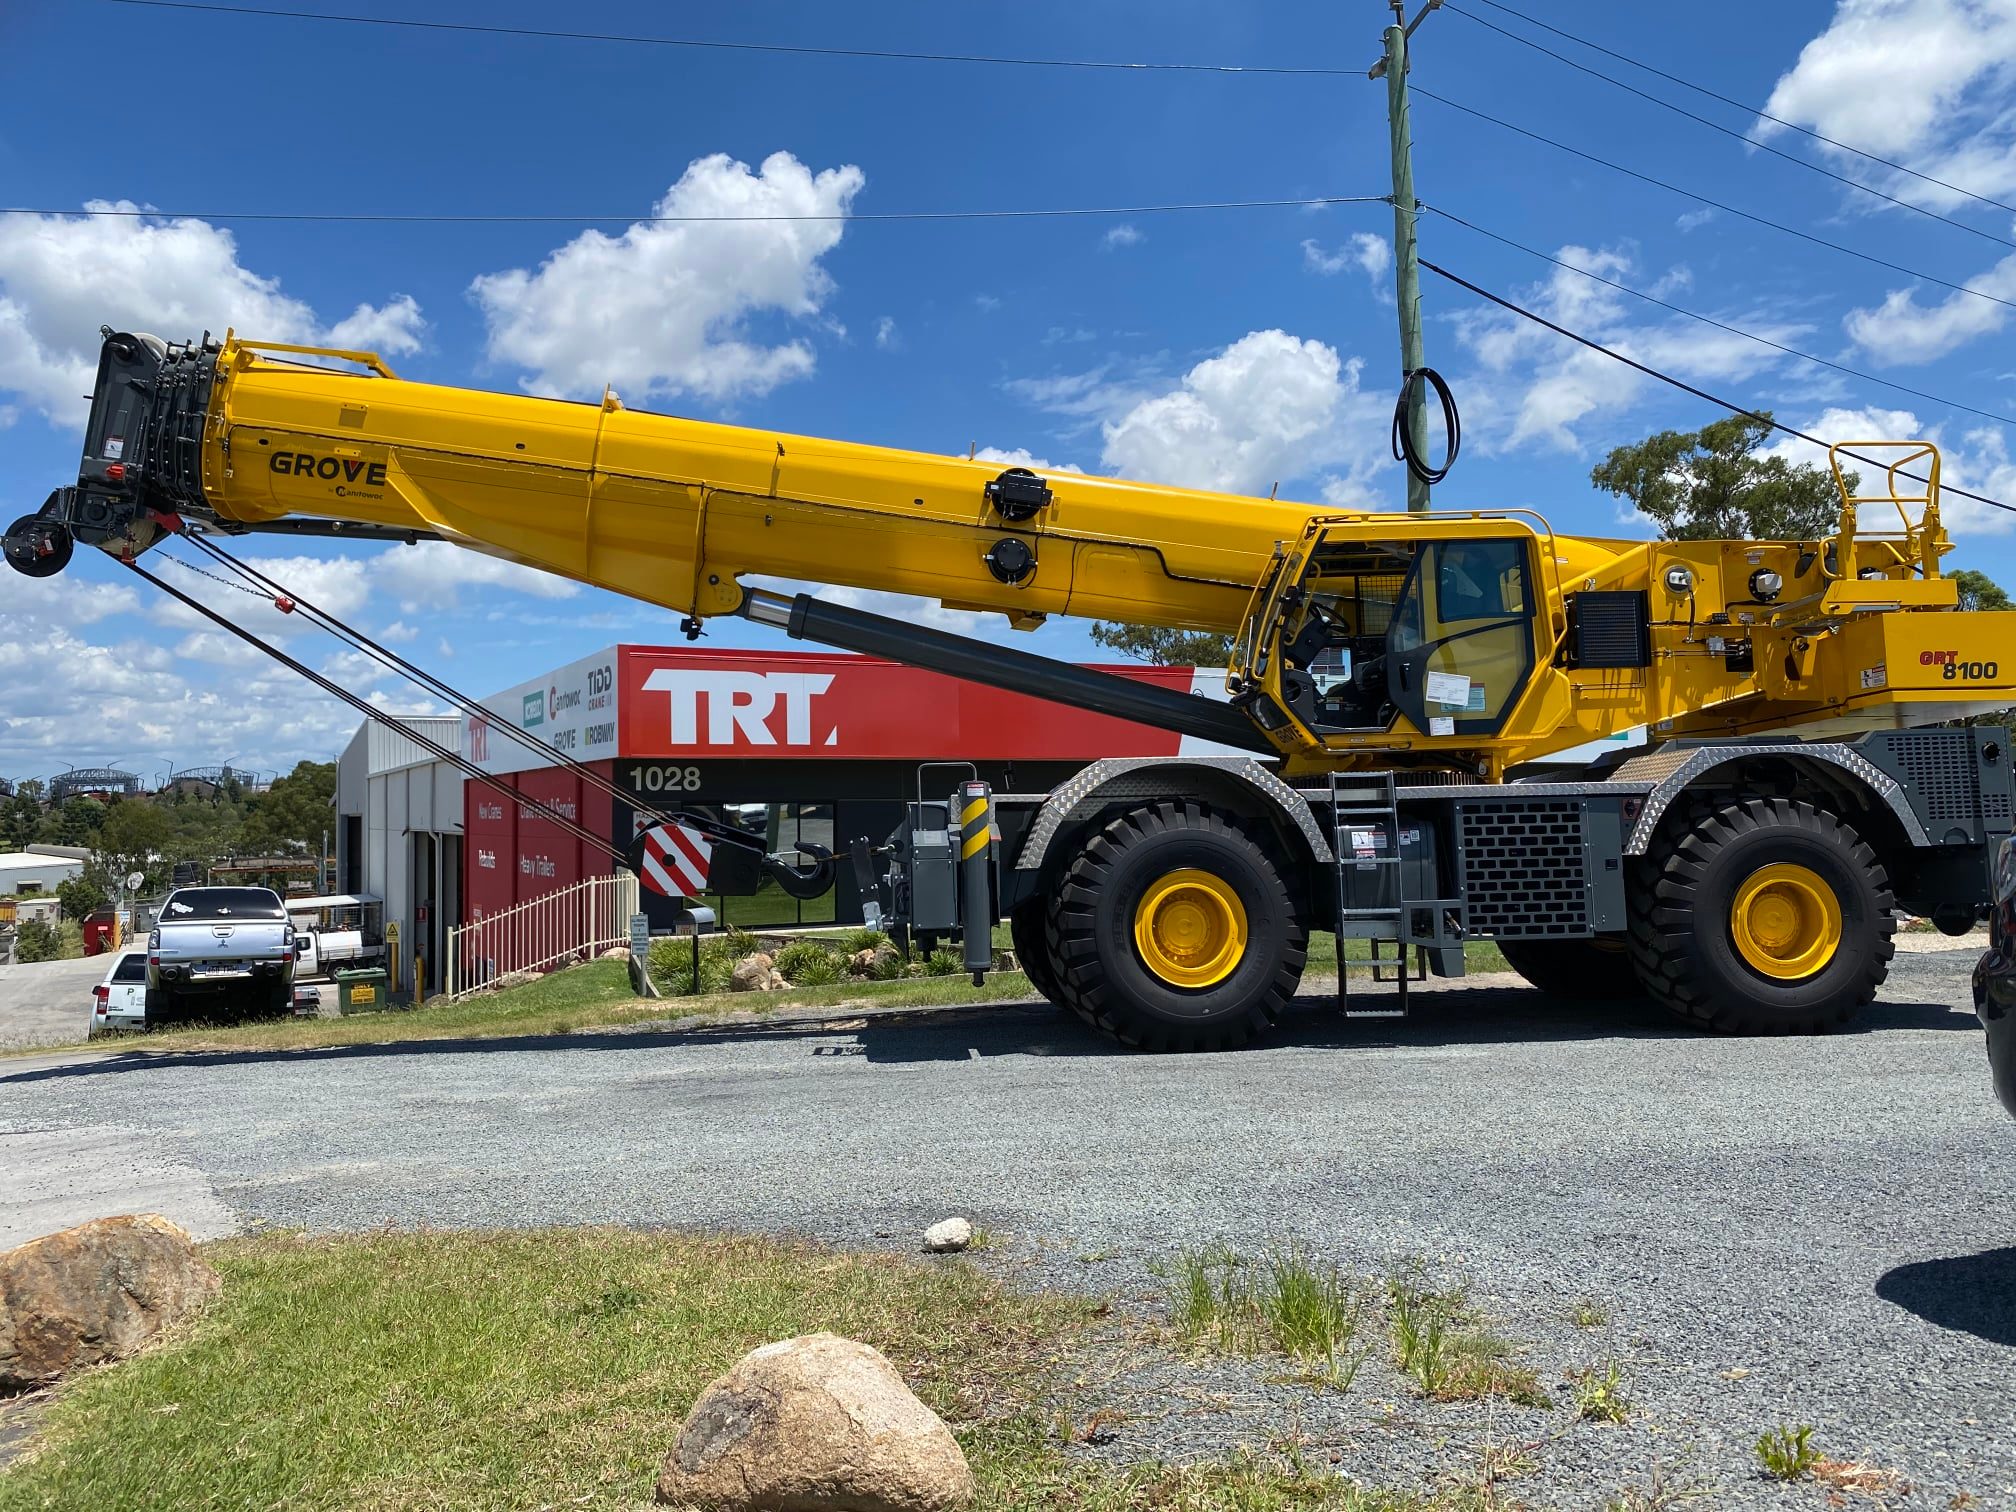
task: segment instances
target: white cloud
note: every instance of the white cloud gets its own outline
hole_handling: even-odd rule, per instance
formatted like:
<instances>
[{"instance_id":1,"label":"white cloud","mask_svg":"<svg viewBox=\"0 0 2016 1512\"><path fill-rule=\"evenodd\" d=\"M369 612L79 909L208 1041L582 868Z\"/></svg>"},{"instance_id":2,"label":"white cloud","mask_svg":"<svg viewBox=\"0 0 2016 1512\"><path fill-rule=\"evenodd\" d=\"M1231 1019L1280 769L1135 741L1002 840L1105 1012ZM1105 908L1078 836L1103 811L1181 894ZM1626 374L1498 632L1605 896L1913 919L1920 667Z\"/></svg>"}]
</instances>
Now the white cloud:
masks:
<instances>
[{"instance_id":1,"label":"white cloud","mask_svg":"<svg viewBox=\"0 0 2016 1512\"><path fill-rule=\"evenodd\" d=\"M330 346L375 352L381 355L404 355L419 351L425 326L419 306L411 296L401 294L379 308L360 303L350 315L329 328L325 337Z\"/></svg>"},{"instance_id":2,"label":"white cloud","mask_svg":"<svg viewBox=\"0 0 2016 1512\"><path fill-rule=\"evenodd\" d=\"M1174 388L1143 399L1103 427L1105 465L1121 474L1193 487L1243 493L1265 493L1276 481L1306 476L1329 463L1349 463L1355 473L1377 465L1367 438L1377 432L1358 386L1361 362L1342 360L1332 347L1276 330L1255 331L1191 368Z\"/></svg>"},{"instance_id":3,"label":"white cloud","mask_svg":"<svg viewBox=\"0 0 2016 1512\"><path fill-rule=\"evenodd\" d=\"M749 317L769 311L800 320L818 316L834 285L819 260L841 242L845 215L866 178L854 165L814 173L786 151L769 156L757 172L723 154L696 159L653 209L656 217L778 216L827 218L721 220L712 224L639 222L615 239L591 229L550 254L535 271L514 269L478 277L470 287L488 325L488 353L493 360L527 369L522 385L530 392L583 397L599 394L607 382L637 399L690 393L712 399L760 393L813 372L815 353L803 338L768 346L749 332Z\"/></svg>"},{"instance_id":4,"label":"white cloud","mask_svg":"<svg viewBox=\"0 0 2016 1512\"><path fill-rule=\"evenodd\" d=\"M346 344L336 333L389 339L395 352L413 350L423 326L418 305L404 295L379 308L363 304L333 328L324 328L308 304L282 293L278 279L258 275L240 265L232 233L199 220L128 216L12 215L0 219L0 390L11 391L56 423L72 424L83 416L96 369L102 324L182 340L231 327L269 341ZM86 210L136 209L130 201L89 201Z\"/></svg>"},{"instance_id":5,"label":"white cloud","mask_svg":"<svg viewBox=\"0 0 2016 1512\"><path fill-rule=\"evenodd\" d=\"M901 338L897 323L892 316L885 315L878 318L875 331L875 345L882 350L898 350L901 345Z\"/></svg>"},{"instance_id":6,"label":"white cloud","mask_svg":"<svg viewBox=\"0 0 2016 1512\"><path fill-rule=\"evenodd\" d=\"M997 464L1006 467L1022 467L1039 473L1060 472L1083 473L1084 469L1070 463L1054 463L1035 455L1023 448L1002 449L991 447L980 447L973 454L973 460Z\"/></svg>"},{"instance_id":7,"label":"white cloud","mask_svg":"<svg viewBox=\"0 0 2016 1512\"><path fill-rule=\"evenodd\" d=\"M1366 275L1376 287L1383 287L1382 281L1393 263L1392 249L1386 237L1369 233L1353 233L1346 243L1333 252L1327 251L1313 238L1301 242L1305 268L1321 275L1332 276L1355 269Z\"/></svg>"},{"instance_id":8,"label":"white cloud","mask_svg":"<svg viewBox=\"0 0 2016 1512\"><path fill-rule=\"evenodd\" d=\"M444 541L424 541L413 545L390 547L369 561L374 592L381 588L400 600L438 606L456 603L459 588L502 589L545 599L573 598L581 589L575 581Z\"/></svg>"},{"instance_id":9,"label":"white cloud","mask_svg":"<svg viewBox=\"0 0 2016 1512\"><path fill-rule=\"evenodd\" d=\"M419 633L417 628L402 621L395 621L382 630L376 638L383 643L395 645L409 643L416 639Z\"/></svg>"},{"instance_id":10,"label":"white cloud","mask_svg":"<svg viewBox=\"0 0 2016 1512\"><path fill-rule=\"evenodd\" d=\"M1716 217L1718 212L1713 208L1704 206L1681 214L1675 221L1676 228L1686 234L1712 222Z\"/></svg>"},{"instance_id":11,"label":"white cloud","mask_svg":"<svg viewBox=\"0 0 2016 1512\"><path fill-rule=\"evenodd\" d=\"M226 634L210 631L196 631L184 637L176 646L173 654L178 661L198 661L214 665L242 667L265 664L265 654L249 644Z\"/></svg>"},{"instance_id":12,"label":"white cloud","mask_svg":"<svg viewBox=\"0 0 2016 1512\"><path fill-rule=\"evenodd\" d=\"M1454 322L1460 339L1479 358L1487 375L1482 382L1457 385L1464 398L1466 440L1474 437L1482 450L1537 443L1561 451L1578 452L1583 444L1576 427L1591 415L1628 408L1640 400L1652 381L1599 352L1571 342L1519 317L1494 311L1465 313ZM1521 292L1520 301L1563 326L1655 367L1695 381L1748 379L1784 360L1783 355L1757 343L1680 316L1634 326L1628 296L1575 270L1622 282L1634 268L1633 254L1622 248L1593 249L1569 244L1554 254L1569 267L1556 268L1546 281ZM1810 327L1777 319L1762 310L1729 315L1728 322L1784 345L1794 344ZM1676 269L1654 286L1671 288Z\"/></svg>"},{"instance_id":13,"label":"white cloud","mask_svg":"<svg viewBox=\"0 0 2016 1512\"><path fill-rule=\"evenodd\" d=\"M1910 163L1922 172L1983 195L2005 195L2016 188L2016 109L2009 88L2016 79L2016 7L2007 0L1839 0L1828 28L1804 46L1794 66L1779 77L1765 111L1864 150ZM1884 174L1858 155L1822 146L1821 151L1901 198L1945 209L1964 203L1964 197L1907 174ZM1759 120L1759 133L1783 132L1773 122Z\"/></svg>"},{"instance_id":14,"label":"white cloud","mask_svg":"<svg viewBox=\"0 0 2016 1512\"><path fill-rule=\"evenodd\" d=\"M1103 250L1111 250L1138 245L1146 239L1145 234L1132 224L1123 222L1108 229L1101 238L1101 246Z\"/></svg>"},{"instance_id":15,"label":"white cloud","mask_svg":"<svg viewBox=\"0 0 2016 1512\"><path fill-rule=\"evenodd\" d=\"M44 578L30 578L8 572L4 593L0 593L0 609L17 616L64 621L73 625L96 623L117 614L131 613L139 607L140 598L131 586L87 582L75 575ZM0 644L20 644L1 640Z\"/></svg>"},{"instance_id":16,"label":"white cloud","mask_svg":"<svg viewBox=\"0 0 2016 1512\"><path fill-rule=\"evenodd\" d=\"M2012 311L2009 305L1955 290L1929 305L1920 305L1914 289L1891 290L1879 306L1854 309L1843 322L1854 343L1885 364L1910 365L1932 361L1981 336L1997 333L2007 324ZM1966 281L1966 287L2002 300L2016 300L2016 256L2006 257L1982 275Z\"/></svg>"}]
</instances>

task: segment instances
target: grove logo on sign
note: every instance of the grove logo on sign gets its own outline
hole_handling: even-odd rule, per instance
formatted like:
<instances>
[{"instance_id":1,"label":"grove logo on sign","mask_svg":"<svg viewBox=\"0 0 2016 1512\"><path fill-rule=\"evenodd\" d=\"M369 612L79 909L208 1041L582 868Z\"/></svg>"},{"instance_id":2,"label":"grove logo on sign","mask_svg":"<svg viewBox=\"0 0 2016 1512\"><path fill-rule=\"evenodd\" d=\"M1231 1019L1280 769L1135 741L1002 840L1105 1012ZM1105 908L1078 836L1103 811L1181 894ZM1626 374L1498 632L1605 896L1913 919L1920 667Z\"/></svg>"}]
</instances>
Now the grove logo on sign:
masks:
<instances>
[{"instance_id":1,"label":"grove logo on sign","mask_svg":"<svg viewBox=\"0 0 2016 1512\"><path fill-rule=\"evenodd\" d=\"M673 747L744 745L802 747L838 745L838 724L827 724L816 737L812 703L834 683L833 674L696 670L661 668L651 671L643 683L644 691L667 693L670 740Z\"/></svg>"},{"instance_id":2,"label":"grove logo on sign","mask_svg":"<svg viewBox=\"0 0 2016 1512\"><path fill-rule=\"evenodd\" d=\"M534 692L523 696L521 725L528 729L543 724L546 716L546 697L544 693Z\"/></svg>"}]
</instances>

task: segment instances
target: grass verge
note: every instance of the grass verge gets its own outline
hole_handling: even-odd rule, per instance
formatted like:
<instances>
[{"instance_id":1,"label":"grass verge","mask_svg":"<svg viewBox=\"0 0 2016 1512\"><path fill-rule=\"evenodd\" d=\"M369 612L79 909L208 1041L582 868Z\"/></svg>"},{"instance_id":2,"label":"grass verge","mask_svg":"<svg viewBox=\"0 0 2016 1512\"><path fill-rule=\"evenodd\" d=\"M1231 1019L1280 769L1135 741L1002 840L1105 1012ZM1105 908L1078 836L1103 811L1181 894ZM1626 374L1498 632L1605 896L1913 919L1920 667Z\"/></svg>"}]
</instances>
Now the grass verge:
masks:
<instances>
[{"instance_id":1,"label":"grass verge","mask_svg":"<svg viewBox=\"0 0 2016 1512\"><path fill-rule=\"evenodd\" d=\"M360 1014L338 1019L288 1019L224 1025L170 1025L142 1033L101 1037L89 1047L109 1051L137 1049L200 1052L267 1051L433 1039L532 1036L690 1017L719 1018L728 1015L982 1005L1034 996L1026 975L1018 971L992 973L980 989L955 970L883 981L854 979L769 992L714 991L645 1001L630 994L627 968L622 961L597 961L553 973L523 985L450 1002L436 1001L411 1010ZM1336 971L1335 936L1312 934L1305 979L1317 979ZM1466 961L1472 973L1506 969L1501 954L1487 941L1466 946ZM47 1045L0 1051L0 1059L80 1048ZM1364 941L1347 941L1347 959L1364 959Z\"/></svg>"},{"instance_id":2,"label":"grass verge","mask_svg":"<svg viewBox=\"0 0 2016 1512\"><path fill-rule=\"evenodd\" d=\"M174 1025L140 1034L100 1038L93 1048L220 1052L298 1049L411 1040L545 1035L689 1017L716 1018L737 1014L981 1004L1027 997L1033 992L1021 972L994 973L979 990L963 977L924 977L887 982L854 982L765 993L712 993L694 997L639 999L631 994L625 962L597 961L553 973L524 985L453 1001L438 1001L410 1010L361 1014L339 1019L290 1019L227 1025ZM48 1054L53 1046L22 1053Z\"/></svg>"},{"instance_id":3,"label":"grass verge","mask_svg":"<svg viewBox=\"0 0 2016 1512\"><path fill-rule=\"evenodd\" d=\"M978 1507L1003 1512L1055 1508L1096 1512L1316 1508L1361 1512L1438 1512L1472 1503L1363 1489L1293 1457L1251 1456L1205 1466L1108 1468L1067 1453L1048 1392L1056 1362L1086 1343L1102 1310L1095 1301L1012 1290L965 1263L834 1251L762 1240L593 1229L476 1234L416 1232L327 1239L271 1234L206 1247L226 1286L209 1313L131 1361L81 1375L57 1392L27 1453L0 1475L0 1512L51 1507L177 1508L632 1508L647 1503L658 1463L703 1385L753 1346L798 1333L829 1328L878 1346L961 1438L981 1489Z\"/></svg>"}]
</instances>

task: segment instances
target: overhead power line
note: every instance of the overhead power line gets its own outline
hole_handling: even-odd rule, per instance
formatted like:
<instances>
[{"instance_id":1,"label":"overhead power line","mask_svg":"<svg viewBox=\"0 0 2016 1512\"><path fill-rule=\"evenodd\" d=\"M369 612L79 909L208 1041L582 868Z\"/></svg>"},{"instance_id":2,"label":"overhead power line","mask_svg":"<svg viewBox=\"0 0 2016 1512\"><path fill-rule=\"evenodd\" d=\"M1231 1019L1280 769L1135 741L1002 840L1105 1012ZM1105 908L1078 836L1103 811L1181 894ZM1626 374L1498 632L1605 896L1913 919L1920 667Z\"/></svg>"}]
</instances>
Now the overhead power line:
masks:
<instances>
[{"instance_id":1,"label":"overhead power line","mask_svg":"<svg viewBox=\"0 0 2016 1512\"><path fill-rule=\"evenodd\" d=\"M1766 414L1715 395L1568 328L1540 314L1492 292L1424 258L1419 265L1487 301L1637 371L1740 416L1758 420L1773 429L1827 450L1832 444L1809 433L1787 425ZM1943 483L1941 492L2016 514L2016 506ZM1889 464L1860 454L1845 451L1841 454L1864 464L1889 470ZM1898 469L1898 475L1919 482L1926 481L1922 476Z\"/></svg>"},{"instance_id":2,"label":"overhead power line","mask_svg":"<svg viewBox=\"0 0 2016 1512\"><path fill-rule=\"evenodd\" d=\"M1892 159L1845 142L1732 97L1561 28L1503 4L1498 0L1477 0L1495 10L1611 58L1825 144L1972 200L2016 214L2016 206L1965 188Z\"/></svg>"},{"instance_id":3,"label":"overhead power line","mask_svg":"<svg viewBox=\"0 0 2016 1512\"><path fill-rule=\"evenodd\" d=\"M1900 208L1989 241L2016 250L2016 241L1899 197L1773 145L1768 142L1676 104L1511 31L1445 0L1444 8L1521 45L1541 53L1577 71L1603 81L1630 94L1802 168Z\"/></svg>"},{"instance_id":4,"label":"overhead power line","mask_svg":"<svg viewBox=\"0 0 2016 1512\"><path fill-rule=\"evenodd\" d=\"M2016 302L1973 286L1941 278L1763 216L1656 177L1433 92L1415 83L1410 92L1429 100L1670 193L1800 239L1937 286L2016 310Z\"/></svg>"},{"instance_id":5,"label":"overhead power line","mask_svg":"<svg viewBox=\"0 0 2016 1512\"><path fill-rule=\"evenodd\" d=\"M450 224L551 223L574 224L680 224L806 222L880 223L1101 217L1280 208L1314 208L1350 204L1390 202L1390 195L1361 195L1166 203L1114 206L843 213L686 215L613 214L328 212L252 211L166 211L148 208L64 208L0 207L0 215L18 215L255 222Z\"/></svg>"},{"instance_id":6,"label":"overhead power line","mask_svg":"<svg viewBox=\"0 0 2016 1512\"><path fill-rule=\"evenodd\" d=\"M460 34L471 34L553 41L573 41L833 58L1118 72L1168 72L1198 74L1339 77L1361 77L1363 70L1332 67L1079 59L812 46L564 30L330 13L285 8L224 5L195 0L109 0L113 3L142 8Z\"/></svg>"},{"instance_id":7,"label":"overhead power line","mask_svg":"<svg viewBox=\"0 0 2016 1512\"><path fill-rule=\"evenodd\" d=\"M1423 210L1533 257L1656 306L1784 354L1904 394L2011 426L2016 426L2016 418L1987 411L1962 402L1904 385L1796 348L1682 306L1564 260L1437 206L1422 206Z\"/></svg>"}]
</instances>

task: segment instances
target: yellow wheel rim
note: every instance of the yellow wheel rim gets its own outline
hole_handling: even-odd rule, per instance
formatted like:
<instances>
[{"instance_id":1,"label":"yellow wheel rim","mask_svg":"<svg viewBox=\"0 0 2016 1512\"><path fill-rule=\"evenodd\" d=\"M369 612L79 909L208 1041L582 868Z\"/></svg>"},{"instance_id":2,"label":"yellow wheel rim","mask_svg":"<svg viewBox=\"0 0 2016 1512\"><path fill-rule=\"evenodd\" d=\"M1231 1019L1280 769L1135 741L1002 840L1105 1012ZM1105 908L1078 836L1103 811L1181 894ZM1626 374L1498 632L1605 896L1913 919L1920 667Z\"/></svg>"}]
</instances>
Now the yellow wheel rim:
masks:
<instances>
[{"instance_id":1,"label":"yellow wheel rim","mask_svg":"<svg viewBox=\"0 0 2016 1512\"><path fill-rule=\"evenodd\" d=\"M1815 975L1833 959L1843 936L1842 910L1833 889L1815 872L1801 865L1782 863L1764 866L1746 879L1732 903L1730 924L1733 943L1746 963L1761 974L1780 980L1796 980Z\"/></svg>"},{"instance_id":2,"label":"yellow wheel rim","mask_svg":"<svg viewBox=\"0 0 2016 1512\"><path fill-rule=\"evenodd\" d=\"M1248 939L1248 920L1241 900L1227 882L1199 869L1183 869L1165 875L1150 886L1137 907L1134 925L1135 944L1143 964L1156 976L1172 986L1191 989L1211 987L1231 975L1243 957Z\"/></svg>"}]
</instances>

